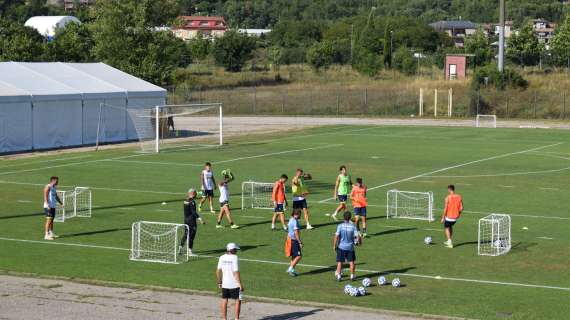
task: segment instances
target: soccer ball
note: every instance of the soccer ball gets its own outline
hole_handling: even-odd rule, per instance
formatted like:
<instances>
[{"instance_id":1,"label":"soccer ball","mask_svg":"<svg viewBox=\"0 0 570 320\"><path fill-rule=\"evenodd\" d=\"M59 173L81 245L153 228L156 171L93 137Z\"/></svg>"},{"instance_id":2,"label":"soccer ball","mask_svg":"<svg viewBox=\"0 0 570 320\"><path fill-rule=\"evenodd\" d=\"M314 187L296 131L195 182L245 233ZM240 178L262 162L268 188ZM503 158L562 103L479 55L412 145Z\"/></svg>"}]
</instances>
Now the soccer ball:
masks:
<instances>
[{"instance_id":1,"label":"soccer ball","mask_svg":"<svg viewBox=\"0 0 570 320\"><path fill-rule=\"evenodd\" d=\"M428 236L424 238L424 243L427 245L431 245L432 243L432 237L430 236Z\"/></svg>"},{"instance_id":2,"label":"soccer ball","mask_svg":"<svg viewBox=\"0 0 570 320\"><path fill-rule=\"evenodd\" d=\"M360 296L364 296L366 295L366 291L365 287L362 287L362 286L358 288L358 292Z\"/></svg>"},{"instance_id":3,"label":"soccer ball","mask_svg":"<svg viewBox=\"0 0 570 320\"><path fill-rule=\"evenodd\" d=\"M401 284L399 278L395 278L392 282L392 286L395 287L400 287Z\"/></svg>"},{"instance_id":4,"label":"soccer ball","mask_svg":"<svg viewBox=\"0 0 570 320\"><path fill-rule=\"evenodd\" d=\"M386 284L387 282L386 278L384 276L380 276L378 279L378 284L381 286Z\"/></svg>"},{"instance_id":5,"label":"soccer ball","mask_svg":"<svg viewBox=\"0 0 570 320\"><path fill-rule=\"evenodd\" d=\"M348 295L349 295L351 290L353 287L352 285L348 284L346 285L345 285L344 289L344 293Z\"/></svg>"},{"instance_id":6,"label":"soccer ball","mask_svg":"<svg viewBox=\"0 0 570 320\"><path fill-rule=\"evenodd\" d=\"M500 248L503 247L503 241L499 239L497 240L495 240L494 245L496 248Z\"/></svg>"},{"instance_id":7,"label":"soccer ball","mask_svg":"<svg viewBox=\"0 0 570 320\"><path fill-rule=\"evenodd\" d=\"M349 292L349 294L351 297L355 297L359 295L359 292L357 288L352 287Z\"/></svg>"},{"instance_id":8,"label":"soccer ball","mask_svg":"<svg viewBox=\"0 0 570 320\"><path fill-rule=\"evenodd\" d=\"M232 172L231 174L231 169L224 169L226 170L222 170L221 175L222 173L222 177L226 178L230 181L232 181L234 178Z\"/></svg>"},{"instance_id":9,"label":"soccer ball","mask_svg":"<svg viewBox=\"0 0 570 320\"><path fill-rule=\"evenodd\" d=\"M362 285L365 287L370 287L371 283L372 282L370 278L364 278L362 281Z\"/></svg>"}]
</instances>

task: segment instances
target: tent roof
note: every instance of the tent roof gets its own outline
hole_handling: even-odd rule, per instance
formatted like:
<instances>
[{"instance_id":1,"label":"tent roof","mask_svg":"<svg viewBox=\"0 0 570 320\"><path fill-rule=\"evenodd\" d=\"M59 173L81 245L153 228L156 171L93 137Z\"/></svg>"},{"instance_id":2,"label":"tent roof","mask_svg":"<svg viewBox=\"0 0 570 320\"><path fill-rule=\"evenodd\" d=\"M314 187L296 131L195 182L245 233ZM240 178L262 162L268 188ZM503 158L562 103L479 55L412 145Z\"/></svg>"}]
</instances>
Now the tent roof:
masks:
<instances>
[{"instance_id":1,"label":"tent roof","mask_svg":"<svg viewBox=\"0 0 570 320\"><path fill-rule=\"evenodd\" d=\"M148 97L165 98L166 90L116 69L102 63L32 63L10 62L0 62L0 88L0 97L13 95L14 90L32 97L33 100L82 99L140 97Z\"/></svg>"},{"instance_id":2,"label":"tent roof","mask_svg":"<svg viewBox=\"0 0 570 320\"><path fill-rule=\"evenodd\" d=\"M0 82L0 102L28 102L32 100L28 92L21 90L3 82Z\"/></svg>"}]
</instances>

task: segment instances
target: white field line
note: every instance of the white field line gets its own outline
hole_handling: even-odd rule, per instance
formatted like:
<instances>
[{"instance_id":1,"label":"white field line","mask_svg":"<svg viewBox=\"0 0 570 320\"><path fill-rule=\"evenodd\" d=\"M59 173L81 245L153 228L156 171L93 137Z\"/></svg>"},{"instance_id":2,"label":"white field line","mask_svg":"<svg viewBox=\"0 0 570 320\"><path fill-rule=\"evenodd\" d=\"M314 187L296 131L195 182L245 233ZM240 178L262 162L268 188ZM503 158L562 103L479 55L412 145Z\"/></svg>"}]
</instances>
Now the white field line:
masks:
<instances>
[{"instance_id":1,"label":"white field line","mask_svg":"<svg viewBox=\"0 0 570 320\"><path fill-rule=\"evenodd\" d=\"M543 237L536 237L539 239L549 240L553 240L554 238L542 236Z\"/></svg>"},{"instance_id":2,"label":"white field line","mask_svg":"<svg viewBox=\"0 0 570 320\"><path fill-rule=\"evenodd\" d=\"M431 175L427 177L432 178L443 178L447 179L452 178L474 178L497 177L512 176L531 175L536 174L553 173L570 170L570 166L558 169L553 169L537 171L518 172L508 173L489 174L473 175Z\"/></svg>"},{"instance_id":3,"label":"white field line","mask_svg":"<svg viewBox=\"0 0 570 320\"><path fill-rule=\"evenodd\" d=\"M514 186L510 185L498 185L498 187L505 188L516 188Z\"/></svg>"},{"instance_id":4,"label":"white field line","mask_svg":"<svg viewBox=\"0 0 570 320\"><path fill-rule=\"evenodd\" d=\"M177 162L171 162L153 161L149 161L129 160L115 160L109 159L111 160L105 160L108 161L123 163L144 164L160 165L175 166L186 166L197 167L201 167L204 165L202 164L183 163Z\"/></svg>"},{"instance_id":5,"label":"white field line","mask_svg":"<svg viewBox=\"0 0 570 320\"><path fill-rule=\"evenodd\" d=\"M130 207L121 207L116 209L120 210L136 210L134 208Z\"/></svg>"},{"instance_id":6,"label":"white field line","mask_svg":"<svg viewBox=\"0 0 570 320\"><path fill-rule=\"evenodd\" d=\"M407 277L427 279L440 281L442 280L473 283L506 286L529 288L546 289L566 291L570 291L570 287L565 287L545 285L521 283L486 280L442 276L436 275L437 276L411 273L390 273L402 277ZM19 239L0 237L0 240L5 241L36 244L70 246L77 247L123 251L130 251L130 248L125 248L105 246L92 245L72 243L68 243L53 241L48 242L46 241ZM240 257L241 262L242 261L257 263L288 266L289 262L276 261L257 259L252 259ZM299 264L299 266L315 269L319 269L330 268L330 266L307 264ZM385 273L380 270L358 269L362 272L373 273ZM208 255L197 255L197 257L206 258L214 258L214 256Z\"/></svg>"},{"instance_id":7,"label":"white field line","mask_svg":"<svg viewBox=\"0 0 570 320\"><path fill-rule=\"evenodd\" d=\"M433 175L433 174L458 168L474 164L497 159L503 158L511 156L544 149L562 144L561 142L552 144L533 148L520 151L503 154L481 159L471 161L447 167L424 173L414 176L390 182L385 184L372 187L367 189L370 191L392 185L412 180L419 178ZM330 201L336 198L330 198L319 201L321 203Z\"/></svg>"},{"instance_id":8,"label":"white field line","mask_svg":"<svg viewBox=\"0 0 570 320\"><path fill-rule=\"evenodd\" d=\"M70 157L46 160L29 162L18 163L4 166L0 166L1 170L6 168L24 166L29 165L33 165L42 163L46 163L60 161L73 160L78 159L92 157L89 155L84 155L80 156ZM14 161L18 161L16 160L11 160Z\"/></svg>"},{"instance_id":9,"label":"white field line","mask_svg":"<svg viewBox=\"0 0 570 320\"><path fill-rule=\"evenodd\" d=\"M32 203L32 201L30 200L17 200L17 202L22 203Z\"/></svg>"},{"instance_id":10,"label":"white field line","mask_svg":"<svg viewBox=\"0 0 570 320\"><path fill-rule=\"evenodd\" d=\"M362 134L358 133L343 133L343 136L366 136L375 137L398 138L406 139L429 140L447 140L456 139L452 136L447 137L445 136L439 136L415 135L389 134L380 134L366 133ZM497 145L512 144L513 142L522 143L518 140L497 140L493 141L478 139L468 139L462 138L461 141L464 142L482 143L489 144L499 144ZM532 142L541 143L546 142L542 140L524 140L525 143Z\"/></svg>"},{"instance_id":11,"label":"white field line","mask_svg":"<svg viewBox=\"0 0 570 320\"><path fill-rule=\"evenodd\" d=\"M539 187L538 189L542 190L551 191L557 191L561 190L559 188L547 187Z\"/></svg>"}]
</instances>

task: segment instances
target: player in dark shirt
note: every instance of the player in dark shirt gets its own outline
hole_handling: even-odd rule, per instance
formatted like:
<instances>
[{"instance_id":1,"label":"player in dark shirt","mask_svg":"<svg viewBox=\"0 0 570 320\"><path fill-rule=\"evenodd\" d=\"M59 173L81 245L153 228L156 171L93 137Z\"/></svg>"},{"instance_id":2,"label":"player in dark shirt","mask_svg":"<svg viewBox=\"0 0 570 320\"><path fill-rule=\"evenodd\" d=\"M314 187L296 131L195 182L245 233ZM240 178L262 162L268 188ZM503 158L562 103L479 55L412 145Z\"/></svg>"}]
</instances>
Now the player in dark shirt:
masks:
<instances>
[{"instance_id":1,"label":"player in dark shirt","mask_svg":"<svg viewBox=\"0 0 570 320\"><path fill-rule=\"evenodd\" d=\"M188 244L189 255L192 255L193 244L197 231L197 223L204 224L205 223L197 212L197 206L195 200L197 194L195 189L191 188L188 192L188 198L184 202L184 222L188 227L188 235L186 233L182 239L180 246L180 253L185 245L185 243L188 236Z\"/></svg>"}]
</instances>

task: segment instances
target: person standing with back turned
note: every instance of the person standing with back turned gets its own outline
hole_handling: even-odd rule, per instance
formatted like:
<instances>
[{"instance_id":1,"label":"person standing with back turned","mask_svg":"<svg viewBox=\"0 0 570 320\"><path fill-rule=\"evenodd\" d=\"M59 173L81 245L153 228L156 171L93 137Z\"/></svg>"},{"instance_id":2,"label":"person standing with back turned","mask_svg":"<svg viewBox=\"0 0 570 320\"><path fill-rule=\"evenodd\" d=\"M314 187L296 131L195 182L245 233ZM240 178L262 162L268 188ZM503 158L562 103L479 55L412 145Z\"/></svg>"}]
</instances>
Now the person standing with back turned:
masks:
<instances>
[{"instance_id":1,"label":"person standing with back turned","mask_svg":"<svg viewBox=\"0 0 570 320\"><path fill-rule=\"evenodd\" d=\"M452 238L453 232L453 226L457 221L460 217L463 210L463 204L461 195L455 193L455 185L448 185L448 195L445 200L445 204L444 211L440 222L444 224L445 234L447 241L443 244L449 248L453 248Z\"/></svg>"}]
</instances>

